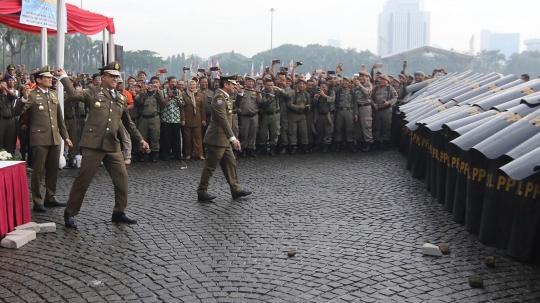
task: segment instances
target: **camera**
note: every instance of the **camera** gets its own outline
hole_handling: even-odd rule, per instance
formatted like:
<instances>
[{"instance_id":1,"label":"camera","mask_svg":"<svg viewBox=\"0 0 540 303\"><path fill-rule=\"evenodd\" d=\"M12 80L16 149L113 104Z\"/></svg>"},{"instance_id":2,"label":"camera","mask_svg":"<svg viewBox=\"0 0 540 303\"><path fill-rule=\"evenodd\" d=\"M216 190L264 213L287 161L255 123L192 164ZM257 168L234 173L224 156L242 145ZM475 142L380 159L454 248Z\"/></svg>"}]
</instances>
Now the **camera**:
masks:
<instances>
[{"instance_id":1,"label":"camera","mask_svg":"<svg viewBox=\"0 0 540 303\"><path fill-rule=\"evenodd\" d=\"M219 69L219 67L210 67L210 70L213 71L218 71Z\"/></svg>"},{"instance_id":2,"label":"camera","mask_svg":"<svg viewBox=\"0 0 540 303\"><path fill-rule=\"evenodd\" d=\"M273 58L272 63L280 63L282 62L278 59L274 59Z\"/></svg>"},{"instance_id":3,"label":"camera","mask_svg":"<svg viewBox=\"0 0 540 303\"><path fill-rule=\"evenodd\" d=\"M188 67L183 67L183 71L188 71L191 69Z\"/></svg>"},{"instance_id":4,"label":"camera","mask_svg":"<svg viewBox=\"0 0 540 303\"><path fill-rule=\"evenodd\" d=\"M147 88L148 90L149 91L153 91L155 87L153 84L148 84Z\"/></svg>"},{"instance_id":5,"label":"camera","mask_svg":"<svg viewBox=\"0 0 540 303\"><path fill-rule=\"evenodd\" d=\"M172 87L173 93L174 96L178 96L179 94L177 87L177 85L173 85Z\"/></svg>"},{"instance_id":6,"label":"camera","mask_svg":"<svg viewBox=\"0 0 540 303\"><path fill-rule=\"evenodd\" d=\"M300 61L296 62L294 62L298 65L296 66L300 66L304 64Z\"/></svg>"},{"instance_id":7,"label":"camera","mask_svg":"<svg viewBox=\"0 0 540 303\"><path fill-rule=\"evenodd\" d=\"M244 86L245 82L246 81L238 81L238 83L242 86Z\"/></svg>"},{"instance_id":8,"label":"camera","mask_svg":"<svg viewBox=\"0 0 540 303\"><path fill-rule=\"evenodd\" d=\"M284 67L283 69L284 71L288 71L288 67Z\"/></svg>"},{"instance_id":9,"label":"camera","mask_svg":"<svg viewBox=\"0 0 540 303\"><path fill-rule=\"evenodd\" d=\"M265 72L268 73L270 72L270 68L267 66L266 65Z\"/></svg>"}]
</instances>

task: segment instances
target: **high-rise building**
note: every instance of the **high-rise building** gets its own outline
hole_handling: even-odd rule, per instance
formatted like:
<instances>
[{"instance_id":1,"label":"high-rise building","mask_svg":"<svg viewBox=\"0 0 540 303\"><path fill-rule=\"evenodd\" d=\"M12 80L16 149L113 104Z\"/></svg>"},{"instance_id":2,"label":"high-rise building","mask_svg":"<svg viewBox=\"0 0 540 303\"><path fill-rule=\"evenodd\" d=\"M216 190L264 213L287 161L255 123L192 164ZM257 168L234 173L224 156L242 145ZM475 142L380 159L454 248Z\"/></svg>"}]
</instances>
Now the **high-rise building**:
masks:
<instances>
[{"instance_id":1,"label":"high-rise building","mask_svg":"<svg viewBox=\"0 0 540 303\"><path fill-rule=\"evenodd\" d=\"M328 38L328 46L331 46L339 48L340 46L340 39L334 39L330 38L329 40Z\"/></svg>"},{"instance_id":2,"label":"high-rise building","mask_svg":"<svg viewBox=\"0 0 540 303\"><path fill-rule=\"evenodd\" d=\"M508 58L515 53L519 53L520 49L519 47L520 43L520 34L516 33L494 33L488 30L481 30L481 50L498 50Z\"/></svg>"},{"instance_id":3,"label":"high-rise building","mask_svg":"<svg viewBox=\"0 0 540 303\"><path fill-rule=\"evenodd\" d=\"M529 51L540 51L540 39L538 38L534 39L525 40L524 43L525 44L527 48L526 50Z\"/></svg>"},{"instance_id":4,"label":"high-rise building","mask_svg":"<svg viewBox=\"0 0 540 303\"><path fill-rule=\"evenodd\" d=\"M430 44L430 13L424 10L424 2L420 0L389 0L385 3L383 12L379 14L378 27L378 54L381 56L400 52Z\"/></svg>"}]
</instances>

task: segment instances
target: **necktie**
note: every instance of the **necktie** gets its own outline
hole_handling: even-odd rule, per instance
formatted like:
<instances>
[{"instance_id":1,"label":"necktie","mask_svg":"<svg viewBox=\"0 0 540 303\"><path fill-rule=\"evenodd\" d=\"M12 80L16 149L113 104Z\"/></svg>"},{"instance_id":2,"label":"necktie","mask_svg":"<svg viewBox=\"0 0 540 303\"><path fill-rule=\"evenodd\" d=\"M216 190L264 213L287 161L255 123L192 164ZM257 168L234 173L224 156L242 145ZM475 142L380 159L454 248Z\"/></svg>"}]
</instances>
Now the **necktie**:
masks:
<instances>
[{"instance_id":1,"label":"necktie","mask_svg":"<svg viewBox=\"0 0 540 303\"><path fill-rule=\"evenodd\" d=\"M50 100L50 95L48 91L46 92L45 93L45 94L48 100L49 98Z\"/></svg>"},{"instance_id":2,"label":"necktie","mask_svg":"<svg viewBox=\"0 0 540 303\"><path fill-rule=\"evenodd\" d=\"M116 98L116 94L113 89L111 90L110 91L111 96L113 99Z\"/></svg>"}]
</instances>

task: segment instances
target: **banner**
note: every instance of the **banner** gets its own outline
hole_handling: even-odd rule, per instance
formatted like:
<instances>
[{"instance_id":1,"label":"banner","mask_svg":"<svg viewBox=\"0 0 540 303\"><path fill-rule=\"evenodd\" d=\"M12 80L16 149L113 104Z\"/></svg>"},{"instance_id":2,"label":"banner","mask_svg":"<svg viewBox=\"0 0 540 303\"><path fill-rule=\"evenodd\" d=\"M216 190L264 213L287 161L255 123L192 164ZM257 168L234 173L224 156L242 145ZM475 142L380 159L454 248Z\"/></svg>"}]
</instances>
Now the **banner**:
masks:
<instances>
[{"instance_id":1,"label":"banner","mask_svg":"<svg viewBox=\"0 0 540 303\"><path fill-rule=\"evenodd\" d=\"M57 28L57 0L22 0L22 7L20 15L20 23L40 27L44 27L56 30ZM64 14L65 26L67 32L67 13L65 9L63 10Z\"/></svg>"}]
</instances>

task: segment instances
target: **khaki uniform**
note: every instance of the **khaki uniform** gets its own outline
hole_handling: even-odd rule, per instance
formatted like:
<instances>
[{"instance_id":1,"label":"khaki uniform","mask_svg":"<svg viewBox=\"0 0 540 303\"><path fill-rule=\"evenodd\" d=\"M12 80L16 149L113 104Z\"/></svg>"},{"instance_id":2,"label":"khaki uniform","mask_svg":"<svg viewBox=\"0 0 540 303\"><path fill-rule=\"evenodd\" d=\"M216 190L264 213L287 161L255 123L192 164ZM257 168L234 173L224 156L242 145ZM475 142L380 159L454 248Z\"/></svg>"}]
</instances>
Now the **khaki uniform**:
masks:
<instances>
[{"instance_id":1,"label":"khaki uniform","mask_svg":"<svg viewBox=\"0 0 540 303\"><path fill-rule=\"evenodd\" d=\"M372 87L371 83L367 82L363 86L357 87L355 90L357 98L358 112L358 121L355 122L355 133L357 141L360 142L373 143L372 126L373 117L372 116L372 101L371 97L372 91Z\"/></svg>"},{"instance_id":2,"label":"khaki uniform","mask_svg":"<svg viewBox=\"0 0 540 303\"><path fill-rule=\"evenodd\" d=\"M233 195L242 191L243 189L238 183L236 167L236 159L233 153L229 139L234 136L232 129L232 119L233 103L239 103L243 99L239 94L235 102L220 88L216 92L211 105L211 120L205 136L204 142L207 148L207 152L205 164L197 191L198 196L202 196L206 195L210 180L214 173L218 165L220 165L226 179Z\"/></svg>"},{"instance_id":3,"label":"khaki uniform","mask_svg":"<svg viewBox=\"0 0 540 303\"><path fill-rule=\"evenodd\" d=\"M130 111L129 109L129 115L136 128L139 129L139 124L141 117L141 110L135 103L134 106ZM132 155L136 155L139 151L139 147L138 144L132 144L132 149L131 151ZM133 96L134 102L142 94L140 94L136 96ZM135 159L137 158L132 158Z\"/></svg>"},{"instance_id":4,"label":"khaki uniform","mask_svg":"<svg viewBox=\"0 0 540 303\"><path fill-rule=\"evenodd\" d=\"M313 105L310 107L305 109L304 111L306 118L307 133L308 139L308 143L311 144L314 142L314 138L315 134L312 129L313 119L314 119L314 114ZM308 92L310 99L312 101L315 94L314 91ZM316 130L316 125L313 126Z\"/></svg>"},{"instance_id":5,"label":"khaki uniform","mask_svg":"<svg viewBox=\"0 0 540 303\"><path fill-rule=\"evenodd\" d=\"M358 116L358 112L356 96L353 90L349 89L345 90L343 89L339 89L336 94L336 119L335 134L334 139L338 145L343 141L343 132L345 135L346 142L350 143L354 142L354 116Z\"/></svg>"},{"instance_id":6,"label":"khaki uniform","mask_svg":"<svg viewBox=\"0 0 540 303\"><path fill-rule=\"evenodd\" d=\"M313 100L314 112L314 118L318 121L316 122L318 137L318 143L323 144L330 145L332 141L332 137L334 126L335 97L335 93L329 89L327 98L321 96L317 99Z\"/></svg>"},{"instance_id":7,"label":"khaki uniform","mask_svg":"<svg viewBox=\"0 0 540 303\"><path fill-rule=\"evenodd\" d=\"M307 125L306 120L306 116L304 113L304 109L297 108L301 105L307 105L311 104L310 96L306 91L302 92L295 90L293 97L288 100L287 105L288 137L289 145L296 146L298 139L298 134L300 138L300 144L308 144Z\"/></svg>"},{"instance_id":8,"label":"khaki uniform","mask_svg":"<svg viewBox=\"0 0 540 303\"><path fill-rule=\"evenodd\" d=\"M203 126L203 130L202 135L203 133L203 140L210 121L211 119L211 104L215 93L212 89L207 89L204 93L200 90L199 92L203 93L205 106L205 112L207 124L206 126Z\"/></svg>"},{"instance_id":9,"label":"khaki uniform","mask_svg":"<svg viewBox=\"0 0 540 303\"><path fill-rule=\"evenodd\" d=\"M151 151L156 153L159 151L160 123L160 119L159 115L160 109L160 105L164 99L161 91L155 91L155 93L150 95L149 93L139 95L135 100L135 106L139 107L141 113L141 117L138 128L145 141L149 143Z\"/></svg>"},{"instance_id":10,"label":"khaki uniform","mask_svg":"<svg viewBox=\"0 0 540 303\"><path fill-rule=\"evenodd\" d=\"M71 141L72 141L73 147L69 148L68 157L70 159L74 159L80 148L79 145L79 110L82 106L84 112L84 104L78 101L76 101L68 97L64 102L64 118L67 130Z\"/></svg>"},{"instance_id":11,"label":"khaki uniform","mask_svg":"<svg viewBox=\"0 0 540 303\"><path fill-rule=\"evenodd\" d=\"M279 100L275 97L271 100L268 95L262 93L262 102L260 107L264 110L263 111L261 122L259 125L259 140L258 144L262 145L266 145L266 141L267 135L269 138L269 145L277 145L280 132L280 104ZM268 91L267 92L265 88L261 91L275 96L276 93L274 90Z\"/></svg>"},{"instance_id":12,"label":"khaki uniform","mask_svg":"<svg viewBox=\"0 0 540 303\"><path fill-rule=\"evenodd\" d=\"M114 212L124 212L127 205L128 180L126 167L120 147L120 142L117 138L120 122L126 127L133 141L139 143L143 138L131 120L127 110L127 98L115 90L116 96L112 97L108 89L78 91L74 89L67 77L61 77L61 81L69 98L83 102L89 110L87 119L80 143L83 157L80 170L78 175L73 183L65 211L73 216L78 214L88 188L102 161L109 174L115 188L115 201Z\"/></svg>"},{"instance_id":13,"label":"khaki uniform","mask_svg":"<svg viewBox=\"0 0 540 303\"><path fill-rule=\"evenodd\" d=\"M233 106L232 111L232 130L235 137L239 138L239 125L238 116L237 112L238 106L235 102L231 105ZM235 88L235 90L234 93L230 96L231 100L236 100L238 95L238 94Z\"/></svg>"},{"instance_id":14,"label":"khaki uniform","mask_svg":"<svg viewBox=\"0 0 540 303\"><path fill-rule=\"evenodd\" d=\"M280 104L280 110L281 108L280 117L280 144L284 147L287 145L289 145L288 134L287 104L289 100L293 96L294 92L290 87L285 87L281 89L283 90L277 92L277 98Z\"/></svg>"},{"instance_id":15,"label":"khaki uniform","mask_svg":"<svg viewBox=\"0 0 540 303\"><path fill-rule=\"evenodd\" d=\"M19 116L29 110L31 123L30 130L30 144L33 154L33 170L31 180L31 187L32 197L34 204L43 204L43 200L40 192L41 182L44 168L45 170L45 185L46 189L45 202L52 202L56 201L55 195L59 165L59 160L62 141L69 137L64 121L59 101L55 92L48 90L49 97L39 88L37 88L29 93L29 97L26 103L18 102L13 111L14 115Z\"/></svg>"},{"instance_id":16,"label":"khaki uniform","mask_svg":"<svg viewBox=\"0 0 540 303\"><path fill-rule=\"evenodd\" d=\"M254 149L255 147L259 123L258 110L258 104L257 99L259 93L250 91L245 91L244 96L239 106L241 113L239 114L240 120L240 141L243 149Z\"/></svg>"},{"instance_id":17,"label":"khaki uniform","mask_svg":"<svg viewBox=\"0 0 540 303\"><path fill-rule=\"evenodd\" d=\"M2 93L0 96L0 149L4 149L13 155L15 151L16 134L17 134L16 126L16 122L14 118L13 111L13 103L16 98L6 93Z\"/></svg>"},{"instance_id":18,"label":"khaki uniform","mask_svg":"<svg viewBox=\"0 0 540 303\"><path fill-rule=\"evenodd\" d=\"M191 157L193 151L195 152L195 156L199 157L203 156L203 149L202 145L203 141L202 134L202 122L206 120L206 105L204 101L203 94L197 92L194 94L195 100L195 109L191 99L185 91L183 94L183 100L185 101L185 105L180 108L181 112L181 121L185 122L184 131L184 138L185 156Z\"/></svg>"},{"instance_id":19,"label":"khaki uniform","mask_svg":"<svg viewBox=\"0 0 540 303\"><path fill-rule=\"evenodd\" d=\"M372 96L373 102L378 105L378 110L373 112L373 135L374 141L390 141L391 137L390 130L391 124L392 106L396 103L397 99L397 93L393 87L389 86L382 88L377 86ZM384 101L389 101L390 105L385 107L381 106Z\"/></svg>"}]
</instances>

